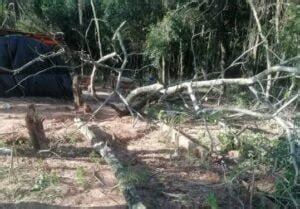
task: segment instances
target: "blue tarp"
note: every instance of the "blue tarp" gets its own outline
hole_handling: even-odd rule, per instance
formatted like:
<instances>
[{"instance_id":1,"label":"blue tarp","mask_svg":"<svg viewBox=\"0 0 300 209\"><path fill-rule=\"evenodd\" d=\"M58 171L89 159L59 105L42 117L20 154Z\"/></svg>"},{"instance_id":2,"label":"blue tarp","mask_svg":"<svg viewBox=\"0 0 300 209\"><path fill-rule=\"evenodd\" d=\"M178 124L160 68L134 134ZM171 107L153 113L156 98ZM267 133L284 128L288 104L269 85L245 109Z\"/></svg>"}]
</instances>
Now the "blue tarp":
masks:
<instances>
[{"instance_id":1,"label":"blue tarp","mask_svg":"<svg viewBox=\"0 0 300 209\"><path fill-rule=\"evenodd\" d=\"M69 71L65 68L55 67L43 72L40 72L54 66L67 66L61 58L58 56L53 58L40 62L31 65L18 74L14 75L10 72L6 72L0 69L0 97L23 96L53 97L60 98L72 98L72 83ZM11 35L0 37L0 66L12 70L16 69L22 66L37 57L41 54L45 54L52 51L52 47L44 44L32 38L20 35ZM21 81L29 76L30 77L20 84L22 85L16 85ZM12 90L11 91L12 87L17 87Z\"/></svg>"}]
</instances>

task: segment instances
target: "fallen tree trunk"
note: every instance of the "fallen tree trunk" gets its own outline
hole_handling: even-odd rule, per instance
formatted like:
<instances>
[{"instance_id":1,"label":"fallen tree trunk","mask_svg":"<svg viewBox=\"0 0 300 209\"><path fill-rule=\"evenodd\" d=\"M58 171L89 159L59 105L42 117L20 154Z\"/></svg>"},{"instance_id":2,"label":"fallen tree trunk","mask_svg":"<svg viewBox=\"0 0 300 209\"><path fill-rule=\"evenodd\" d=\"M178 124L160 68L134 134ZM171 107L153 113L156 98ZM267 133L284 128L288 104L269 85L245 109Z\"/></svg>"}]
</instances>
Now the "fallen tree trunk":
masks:
<instances>
[{"instance_id":1,"label":"fallen tree trunk","mask_svg":"<svg viewBox=\"0 0 300 209\"><path fill-rule=\"evenodd\" d=\"M79 119L75 119L75 125L86 138L91 141L92 144L94 149L101 155L106 162L112 169L117 179L119 188L124 195L130 209L145 209L146 207L141 201L140 197L137 193L135 186L128 183L126 170L120 161L115 155L110 147L108 147L106 141L108 139L101 138L97 138L95 134L88 128L86 124ZM105 132L101 130L103 132L102 136L108 136Z\"/></svg>"},{"instance_id":2,"label":"fallen tree trunk","mask_svg":"<svg viewBox=\"0 0 300 209\"><path fill-rule=\"evenodd\" d=\"M133 90L130 93L126 98L126 100L130 107L138 111L143 108L143 103L144 105L147 103L147 99L151 98L152 101L159 99L162 95L166 96L171 96L177 93L180 93L184 91L190 92L194 89L198 89L210 87L214 87L226 85L233 85L250 86L257 83L263 81L264 77L273 73L282 72L290 73L294 73L300 76L300 69L295 67L275 66L249 78L220 79L216 79L203 81L186 81L179 84L175 85L165 88L162 84L158 83L147 86L140 87ZM119 112L122 112L124 116L126 112L124 106L119 106ZM199 109L197 105L194 100L193 104L196 108L194 109L198 110ZM153 96L147 96L151 94ZM129 114L128 110L126 114Z\"/></svg>"}]
</instances>

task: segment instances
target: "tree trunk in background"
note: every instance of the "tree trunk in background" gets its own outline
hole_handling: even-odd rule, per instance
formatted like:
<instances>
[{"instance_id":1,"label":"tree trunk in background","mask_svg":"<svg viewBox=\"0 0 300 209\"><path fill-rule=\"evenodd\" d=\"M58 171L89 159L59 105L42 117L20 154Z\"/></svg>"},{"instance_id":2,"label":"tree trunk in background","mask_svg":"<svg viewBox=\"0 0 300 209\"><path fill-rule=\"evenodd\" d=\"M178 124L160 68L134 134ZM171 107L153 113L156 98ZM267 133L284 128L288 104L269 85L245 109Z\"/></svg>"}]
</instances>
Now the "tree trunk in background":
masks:
<instances>
[{"instance_id":1,"label":"tree trunk in background","mask_svg":"<svg viewBox=\"0 0 300 209\"><path fill-rule=\"evenodd\" d=\"M184 62L183 64L184 59L183 44L181 40L180 43L180 69L179 80L181 81L183 80L184 68Z\"/></svg>"},{"instance_id":2,"label":"tree trunk in background","mask_svg":"<svg viewBox=\"0 0 300 209\"><path fill-rule=\"evenodd\" d=\"M161 63L162 61L161 70L161 81L165 86L166 82L166 72L164 71L166 71L165 67L166 69L165 62L165 58L166 57L162 56L162 60Z\"/></svg>"},{"instance_id":3,"label":"tree trunk in background","mask_svg":"<svg viewBox=\"0 0 300 209\"><path fill-rule=\"evenodd\" d=\"M79 24L80 30L82 33L83 27L83 0L78 0L78 14ZM81 55L83 55L84 47L84 41L82 37L81 39ZM83 77L84 73L83 70L84 72L83 64L81 67L81 74Z\"/></svg>"},{"instance_id":4,"label":"tree trunk in background","mask_svg":"<svg viewBox=\"0 0 300 209\"><path fill-rule=\"evenodd\" d=\"M79 109L82 105L82 99L81 94L82 94L79 84L79 79L78 75L75 75L73 78L72 88L73 92L74 102L75 110Z\"/></svg>"}]
</instances>

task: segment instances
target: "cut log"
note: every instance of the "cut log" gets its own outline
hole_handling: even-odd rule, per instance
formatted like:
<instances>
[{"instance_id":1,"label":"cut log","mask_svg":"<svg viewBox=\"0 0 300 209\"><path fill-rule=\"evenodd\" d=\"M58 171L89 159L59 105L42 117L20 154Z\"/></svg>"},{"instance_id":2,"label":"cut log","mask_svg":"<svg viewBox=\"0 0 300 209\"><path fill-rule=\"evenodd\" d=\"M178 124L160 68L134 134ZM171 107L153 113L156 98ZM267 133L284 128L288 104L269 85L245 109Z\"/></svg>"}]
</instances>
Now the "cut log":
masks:
<instances>
[{"instance_id":1,"label":"cut log","mask_svg":"<svg viewBox=\"0 0 300 209\"><path fill-rule=\"evenodd\" d=\"M128 184L126 170L120 161L115 155L110 147L108 147L106 142L108 138L107 137L108 134L103 130L99 130L101 137L97 138L93 131L90 130L86 124L79 119L74 120L76 126L85 137L90 140L96 152L98 152L112 169L117 179L119 187L125 198L130 209L145 209L146 207L141 201L140 197L137 193L135 186L129 183Z\"/></svg>"},{"instance_id":2,"label":"cut log","mask_svg":"<svg viewBox=\"0 0 300 209\"><path fill-rule=\"evenodd\" d=\"M26 115L25 120L29 135L33 145L34 149L37 151L41 149L48 149L49 147L49 141L46 137L45 132L43 126L43 121L36 111L35 106L36 105L32 104L28 106L28 110Z\"/></svg>"}]
</instances>

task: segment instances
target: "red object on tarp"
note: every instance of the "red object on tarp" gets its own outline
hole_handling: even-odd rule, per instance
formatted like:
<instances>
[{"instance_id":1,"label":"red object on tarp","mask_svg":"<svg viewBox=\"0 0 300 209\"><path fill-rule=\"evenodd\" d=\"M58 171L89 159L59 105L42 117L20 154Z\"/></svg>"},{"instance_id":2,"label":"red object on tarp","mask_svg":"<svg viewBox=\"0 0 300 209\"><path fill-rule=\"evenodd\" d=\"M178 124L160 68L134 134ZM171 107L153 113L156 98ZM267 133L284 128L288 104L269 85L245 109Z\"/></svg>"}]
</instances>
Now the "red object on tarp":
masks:
<instances>
[{"instance_id":1,"label":"red object on tarp","mask_svg":"<svg viewBox=\"0 0 300 209\"><path fill-rule=\"evenodd\" d=\"M19 34L22 35L30 37L39 41L47 45L57 45L58 43L59 42L52 38L48 35L40 33L33 33L18 31L5 29L0 29L0 36L7 35Z\"/></svg>"}]
</instances>

